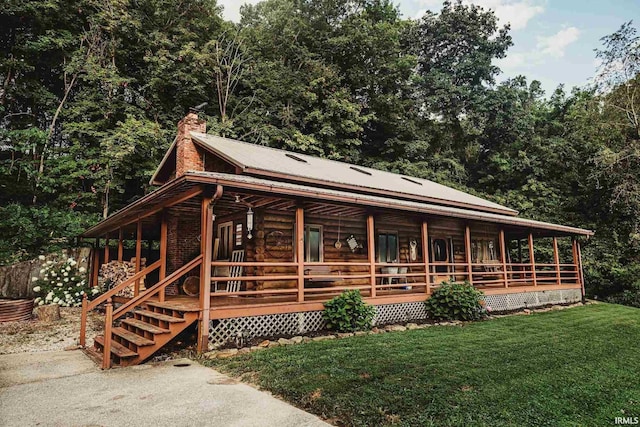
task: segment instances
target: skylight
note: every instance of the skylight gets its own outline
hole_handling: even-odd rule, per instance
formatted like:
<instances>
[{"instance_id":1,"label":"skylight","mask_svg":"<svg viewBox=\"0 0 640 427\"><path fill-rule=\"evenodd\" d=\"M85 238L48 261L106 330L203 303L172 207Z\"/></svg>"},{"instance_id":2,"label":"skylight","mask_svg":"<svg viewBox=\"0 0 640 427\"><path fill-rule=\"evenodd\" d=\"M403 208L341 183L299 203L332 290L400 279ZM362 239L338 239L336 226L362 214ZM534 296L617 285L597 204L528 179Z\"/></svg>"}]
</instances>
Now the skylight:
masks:
<instances>
[{"instance_id":1,"label":"skylight","mask_svg":"<svg viewBox=\"0 0 640 427\"><path fill-rule=\"evenodd\" d=\"M407 181L415 184L420 185L422 186L423 184L410 178L403 176L401 178Z\"/></svg>"},{"instance_id":2,"label":"skylight","mask_svg":"<svg viewBox=\"0 0 640 427\"><path fill-rule=\"evenodd\" d=\"M289 153L285 153L286 156L290 158L299 162L305 163L309 163L307 161L293 154Z\"/></svg>"},{"instance_id":3,"label":"skylight","mask_svg":"<svg viewBox=\"0 0 640 427\"><path fill-rule=\"evenodd\" d=\"M351 169L355 171L359 172L366 175L372 176L373 175L369 172L361 169L354 166L350 166L350 170Z\"/></svg>"}]
</instances>

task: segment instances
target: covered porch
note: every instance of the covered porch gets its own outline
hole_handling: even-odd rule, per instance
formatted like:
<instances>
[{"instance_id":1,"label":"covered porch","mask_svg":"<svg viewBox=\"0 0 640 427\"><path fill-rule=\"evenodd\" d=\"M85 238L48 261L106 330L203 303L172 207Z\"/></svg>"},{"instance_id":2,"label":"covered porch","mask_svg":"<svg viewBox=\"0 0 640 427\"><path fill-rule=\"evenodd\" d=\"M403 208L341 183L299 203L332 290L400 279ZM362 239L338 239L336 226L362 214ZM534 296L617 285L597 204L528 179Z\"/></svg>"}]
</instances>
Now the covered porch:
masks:
<instances>
[{"instance_id":1,"label":"covered porch","mask_svg":"<svg viewBox=\"0 0 640 427\"><path fill-rule=\"evenodd\" d=\"M348 289L358 289L369 303L376 305L421 302L444 281L467 281L490 296L559 290L583 290L579 237L589 231L485 212L317 188L251 177L205 172L186 174L108 218L85 233L84 238L95 238L91 281L97 285L100 266L112 259L123 261L127 252L135 259L136 274L86 305L87 310L109 301L120 304L111 314L112 321L147 301L199 311L199 350L207 349L210 320L322 310L324 302ZM125 298L117 295L125 288L133 285L133 297Z\"/></svg>"}]
</instances>

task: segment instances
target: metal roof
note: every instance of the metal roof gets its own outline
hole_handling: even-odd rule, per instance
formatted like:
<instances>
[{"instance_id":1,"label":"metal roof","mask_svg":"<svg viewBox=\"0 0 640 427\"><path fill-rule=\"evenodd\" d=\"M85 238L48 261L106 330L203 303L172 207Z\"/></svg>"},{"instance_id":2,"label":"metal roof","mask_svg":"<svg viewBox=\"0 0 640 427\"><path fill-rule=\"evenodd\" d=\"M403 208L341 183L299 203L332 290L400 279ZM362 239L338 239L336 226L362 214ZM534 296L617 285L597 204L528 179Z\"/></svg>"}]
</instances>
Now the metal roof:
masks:
<instances>
[{"instance_id":1,"label":"metal roof","mask_svg":"<svg viewBox=\"0 0 640 427\"><path fill-rule=\"evenodd\" d=\"M428 180L307 155L202 133L191 132L193 141L210 151L243 170L243 174L274 178L326 187L336 187L353 191L379 194L418 201L422 201L514 216L517 215L517 211L470 194Z\"/></svg>"},{"instance_id":2,"label":"metal roof","mask_svg":"<svg viewBox=\"0 0 640 427\"><path fill-rule=\"evenodd\" d=\"M228 188L244 189L269 194L302 197L324 201L360 205L470 220L493 223L536 230L543 230L570 235L581 235L590 236L595 233L590 230L505 215L421 202L416 202L372 195L365 195L346 191L315 187L287 182L275 181L251 176L208 172L199 172L189 171L184 175L170 182L110 216L83 233L83 237L96 237L118 228L123 224L134 220L145 212L162 207L165 201L199 185L221 185Z\"/></svg>"}]
</instances>

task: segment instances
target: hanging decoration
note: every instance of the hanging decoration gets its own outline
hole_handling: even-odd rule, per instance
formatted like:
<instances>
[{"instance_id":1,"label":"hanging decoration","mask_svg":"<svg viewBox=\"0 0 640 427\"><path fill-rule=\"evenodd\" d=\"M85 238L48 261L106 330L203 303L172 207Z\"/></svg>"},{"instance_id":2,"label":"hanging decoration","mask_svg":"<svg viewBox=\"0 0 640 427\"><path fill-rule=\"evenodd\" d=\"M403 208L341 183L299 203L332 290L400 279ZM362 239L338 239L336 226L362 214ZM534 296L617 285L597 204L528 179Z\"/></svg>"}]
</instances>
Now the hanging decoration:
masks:
<instances>
[{"instance_id":1,"label":"hanging decoration","mask_svg":"<svg viewBox=\"0 0 640 427\"><path fill-rule=\"evenodd\" d=\"M254 223L254 213L251 208L252 207L249 207L247 213L247 219L246 217L247 223L247 237L248 239L252 239L252 234Z\"/></svg>"},{"instance_id":2,"label":"hanging decoration","mask_svg":"<svg viewBox=\"0 0 640 427\"><path fill-rule=\"evenodd\" d=\"M338 236L337 240L334 244L334 247L337 249L341 249L342 245L342 244L340 240L341 224L341 217L339 217L338 232Z\"/></svg>"},{"instance_id":3,"label":"hanging decoration","mask_svg":"<svg viewBox=\"0 0 640 427\"><path fill-rule=\"evenodd\" d=\"M409 253L410 259L411 261L415 261L417 258L417 240L415 239L411 239L409 245Z\"/></svg>"}]
</instances>

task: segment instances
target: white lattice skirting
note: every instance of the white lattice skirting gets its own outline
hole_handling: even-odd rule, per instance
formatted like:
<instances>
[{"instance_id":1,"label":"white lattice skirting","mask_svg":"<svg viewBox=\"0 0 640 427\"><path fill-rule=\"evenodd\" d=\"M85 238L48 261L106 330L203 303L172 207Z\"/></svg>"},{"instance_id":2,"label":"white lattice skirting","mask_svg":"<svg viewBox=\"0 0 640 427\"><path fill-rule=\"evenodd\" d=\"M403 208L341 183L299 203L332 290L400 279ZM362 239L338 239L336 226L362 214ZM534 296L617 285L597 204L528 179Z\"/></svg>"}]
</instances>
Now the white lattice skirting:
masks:
<instances>
[{"instance_id":1,"label":"white lattice skirting","mask_svg":"<svg viewBox=\"0 0 640 427\"><path fill-rule=\"evenodd\" d=\"M311 312L289 313L231 318L211 321L209 331L209 341L214 348L236 340L240 337L244 338L290 336L301 335L323 329L325 325L322 315L322 311L309 311ZM494 295L485 295L484 299L493 311L506 311L552 304L560 304L576 302L581 300L581 292L578 288L569 290L560 290ZM379 325L408 322L427 318L424 302L408 302L410 303L387 304L375 306L376 310L372 325Z\"/></svg>"},{"instance_id":2,"label":"white lattice skirting","mask_svg":"<svg viewBox=\"0 0 640 427\"><path fill-rule=\"evenodd\" d=\"M535 307L552 304L560 304L579 302L582 298L581 289L570 289L566 290L559 290L519 293L507 294L485 295L484 299L493 311L508 311L523 308Z\"/></svg>"}]
</instances>

